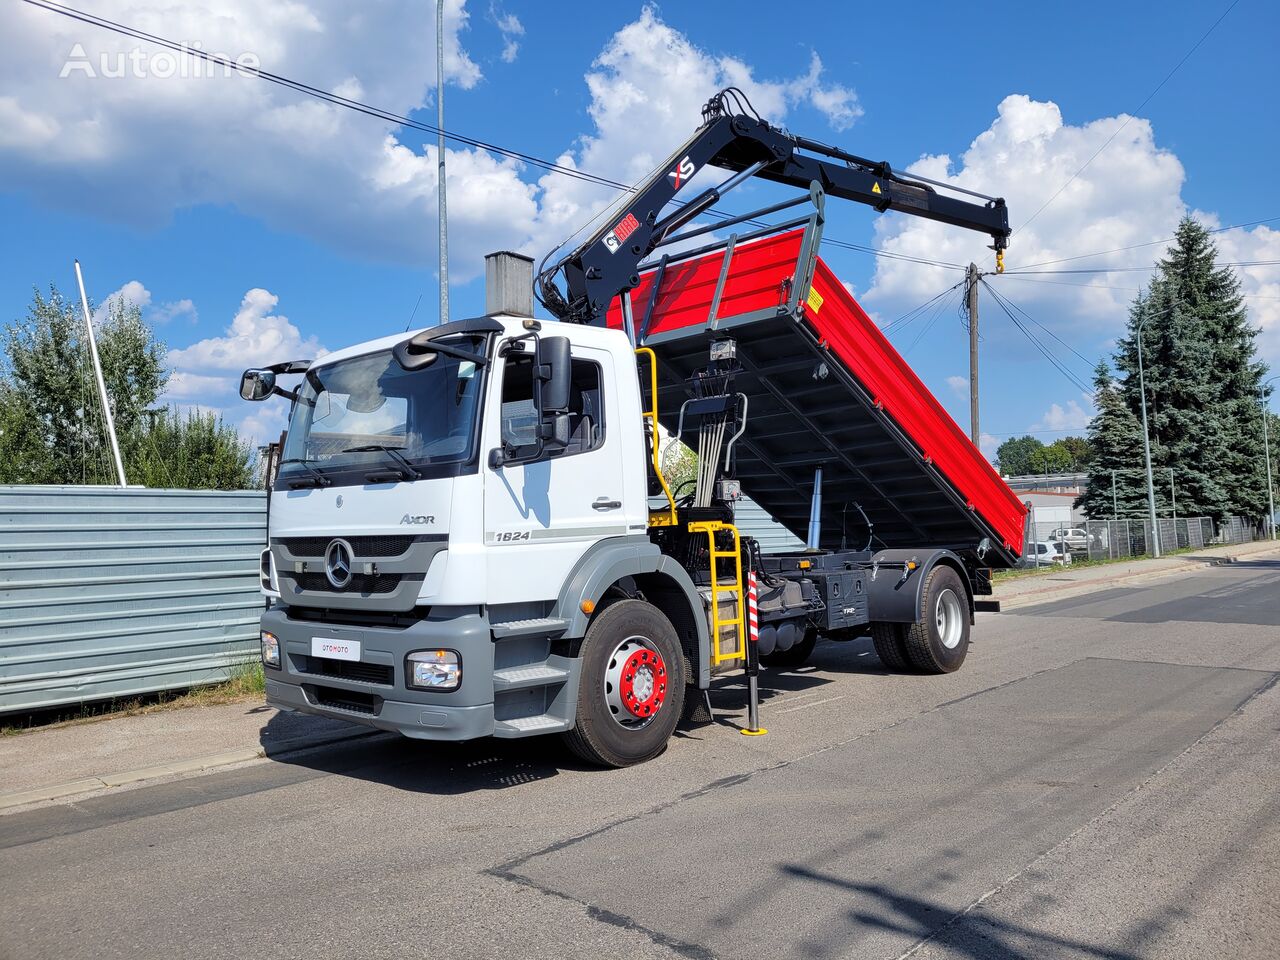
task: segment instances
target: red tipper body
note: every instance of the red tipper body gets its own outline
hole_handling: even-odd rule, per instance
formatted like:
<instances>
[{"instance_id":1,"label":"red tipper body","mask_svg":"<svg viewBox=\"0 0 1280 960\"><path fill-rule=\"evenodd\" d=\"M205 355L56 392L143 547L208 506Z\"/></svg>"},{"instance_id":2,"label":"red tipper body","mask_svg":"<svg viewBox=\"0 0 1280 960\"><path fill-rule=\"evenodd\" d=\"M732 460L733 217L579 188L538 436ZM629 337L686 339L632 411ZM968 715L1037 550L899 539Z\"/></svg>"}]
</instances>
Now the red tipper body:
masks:
<instances>
[{"instance_id":1,"label":"red tipper body","mask_svg":"<svg viewBox=\"0 0 1280 960\"><path fill-rule=\"evenodd\" d=\"M737 339L744 370L733 386L748 395L750 407L738 471L745 492L803 539L814 467L824 467L823 546L851 543L866 529L848 504L853 499L872 517L879 542L894 547L975 545L985 537L1006 562L1021 552L1026 508L884 336L826 264L813 253L811 274L805 267L804 230L794 230L735 247L723 281L724 248L667 264L650 312L656 269L646 270L631 297L637 327L649 316L642 343L655 349L661 371L660 417L670 430L685 396L683 380L707 359L706 344L724 335ZM609 327L621 327L621 309L615 300L608 316ZM810 290L793 291L811 276Z\"/></svg>"}]
</instances>

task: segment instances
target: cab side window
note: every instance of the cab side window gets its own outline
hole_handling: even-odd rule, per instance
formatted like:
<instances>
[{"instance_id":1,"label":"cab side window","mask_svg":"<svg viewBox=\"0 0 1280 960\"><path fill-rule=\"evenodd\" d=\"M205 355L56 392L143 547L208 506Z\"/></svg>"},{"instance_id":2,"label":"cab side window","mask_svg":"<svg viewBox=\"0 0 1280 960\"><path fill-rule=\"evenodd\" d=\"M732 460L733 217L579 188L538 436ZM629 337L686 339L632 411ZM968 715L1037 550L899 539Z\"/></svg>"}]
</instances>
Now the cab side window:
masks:
<instances>
[{"instance_id":1,"label":"cab side window","mask_svg":"<svg viewBox=\"0 0 1280 960\"><path fill-rule=\"evenodd\" d=\"M544 457L563 457L598 449L604 442L604 415L602 403L601 370L599 364L574 357L571 362L571 386L569 396L569 419L570 439L566 448L547 451ZM537 419L533 393L533 360L531 354L512 354L506 358L503 372L501 410L501 434L503 443L518 446L534 443Z\"/></svg>"}]
</instances>

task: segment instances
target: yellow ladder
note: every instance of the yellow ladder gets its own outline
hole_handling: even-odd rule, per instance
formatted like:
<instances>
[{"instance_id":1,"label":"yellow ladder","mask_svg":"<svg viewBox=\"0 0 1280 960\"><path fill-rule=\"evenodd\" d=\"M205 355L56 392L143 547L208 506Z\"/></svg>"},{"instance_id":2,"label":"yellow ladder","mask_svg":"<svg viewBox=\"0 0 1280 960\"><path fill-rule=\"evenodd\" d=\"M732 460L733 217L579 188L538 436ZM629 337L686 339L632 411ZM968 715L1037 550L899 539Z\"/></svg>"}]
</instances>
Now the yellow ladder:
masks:
<instances>
[{"instance_id":1,"label":"yellow ladder","mask_svg":"<svg viewBox=\"0 0 1280 960\"><path fill-rule=\"evenodd\" d=\"M717 521L702 521L688 523L688 530L692 533L705 532L709 539L712 642L711 646L712 666L716 666L727 661L744 659L746 655L745 598L743 587L739 533L734 525ZM721 584L719 561L733 559L733 584ZM721 616L720 596L733 593L735 616L731 618ZM722 650L721 635L725 627L734 627L735 643L733 649L726 651ZM722 532L732 533L733 551L717 549L716 536Z\"/></svg>"},{"instance_id":2,"label":"yellow ladder","mask_svg":"<svg viewBox=\"0 0 1280 960\"><path fill-rule=\"evenodd\" d=\"M642 418L650 422L652 439L651 450L653 468L660 483L669 507L665 510L650 510L648 526L652 527L673 526L677 524L677 512L674 497L662 471L661 454L659 448L658 393L657 361L653 349L641 346L635 350L637 358L646 357L649 363L651 408L642 412Z\"/></svg>"}]
</instances>

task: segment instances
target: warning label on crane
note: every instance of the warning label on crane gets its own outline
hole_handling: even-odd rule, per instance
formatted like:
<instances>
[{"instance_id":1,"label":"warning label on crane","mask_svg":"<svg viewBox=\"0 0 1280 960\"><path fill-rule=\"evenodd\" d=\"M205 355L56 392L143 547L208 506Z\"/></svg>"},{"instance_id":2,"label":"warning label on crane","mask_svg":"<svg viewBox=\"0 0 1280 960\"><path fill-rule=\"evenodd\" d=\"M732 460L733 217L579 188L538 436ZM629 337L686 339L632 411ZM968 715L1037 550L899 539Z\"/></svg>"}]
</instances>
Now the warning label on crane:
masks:
<instances>
[{"instance_id":1,"label":"warning label on crane","mask_svg":"<svg viewBox=\"0 0 1280 960\"><path fill-rule=\"evenodd\" d=\"M807 298L807 306L816 314L823 305L824 299L815 288L811 288Z\"/></svg>"},{"instance_id":2,"label":"warning label on crane","mask_svg":"<svg viewBox=\"0 0 1280 960\"><path fill-rule=\"evenodd\" d=\"M626 239L639 227L639 222L630 211L603 240L604 245L612 253L616 253Z\"/></svg>"}]
</instances>

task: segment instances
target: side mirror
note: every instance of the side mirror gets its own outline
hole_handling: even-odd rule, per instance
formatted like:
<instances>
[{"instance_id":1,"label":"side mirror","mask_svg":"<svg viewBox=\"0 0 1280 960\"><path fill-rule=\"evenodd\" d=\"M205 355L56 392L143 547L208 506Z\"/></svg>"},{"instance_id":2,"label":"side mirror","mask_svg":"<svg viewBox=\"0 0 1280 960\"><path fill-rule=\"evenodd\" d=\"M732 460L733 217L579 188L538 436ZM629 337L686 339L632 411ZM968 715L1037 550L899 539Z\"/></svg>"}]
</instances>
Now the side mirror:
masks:
<instances>
[{"instance_id":1,"label":"side mirror","mask_svg":"<svg viewBox=\"0 0 1280 960\"><path fill-rule=\"evenodd\" d=\"M539 368L537 375L542 382L540 393L540 413L547 417L568 413L571 373L570 345L568 337L557 336L541 338L537 345Z\"/></svg>"},{"instance_id":2,"label":"side mirror","mask_svg":"<svg viewBox=\"0 0 1280 960\"><path fill-rule=\"evenodd\" d=\"M240 396L246 401L262 401L271 396L276 390L276 373L267 369L250 369L243 372L240 387Z\"/></svg>"}]
</instances>

